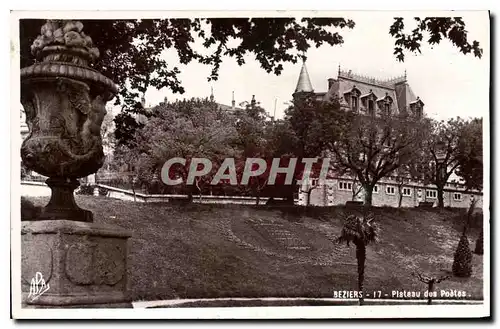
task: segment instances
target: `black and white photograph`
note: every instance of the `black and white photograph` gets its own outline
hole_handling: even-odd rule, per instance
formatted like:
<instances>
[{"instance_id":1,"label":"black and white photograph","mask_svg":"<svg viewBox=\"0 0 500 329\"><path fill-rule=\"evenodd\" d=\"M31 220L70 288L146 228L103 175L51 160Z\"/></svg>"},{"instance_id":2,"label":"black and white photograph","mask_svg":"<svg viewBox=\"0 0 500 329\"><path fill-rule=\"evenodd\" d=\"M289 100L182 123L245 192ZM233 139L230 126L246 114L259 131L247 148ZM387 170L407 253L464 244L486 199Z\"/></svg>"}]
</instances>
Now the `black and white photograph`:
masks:
<instances>
[{"instance_id":1,"label":"black and white photograph","mask_svg":"<svg viewBox=\"0 0 500 329\"><path fill-rule=\"evenodd\" d=\"M111 11L11 12L11 173L11 306L13 319L104 318L175 319L485 318L490 316L490 12L484 11L229 11L115 12Z\"/></svg>"}]
</instances>

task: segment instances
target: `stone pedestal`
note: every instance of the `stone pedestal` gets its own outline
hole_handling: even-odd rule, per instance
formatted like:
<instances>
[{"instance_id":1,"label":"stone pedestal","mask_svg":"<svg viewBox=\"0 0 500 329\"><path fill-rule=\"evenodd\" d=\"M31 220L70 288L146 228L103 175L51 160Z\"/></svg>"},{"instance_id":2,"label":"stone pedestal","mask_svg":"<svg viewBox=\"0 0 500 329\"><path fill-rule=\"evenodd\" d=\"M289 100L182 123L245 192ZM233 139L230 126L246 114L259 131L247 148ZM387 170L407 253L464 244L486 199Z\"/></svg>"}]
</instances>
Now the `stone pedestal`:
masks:
<instances>
[{"instance_id":1,"label":"stone pedestal","mask_svg":"<svg viewBox=\"0 0 500 329\"><path fill-rule=\"evenodd\" d=\"M127 231L116 227L101 224L62 220L41 220L22 222L22 277L23 307L50 308L97 308L101 307L112 308L132 307L131 302L127 294L127 241L131 234ZM42 294L34 298L30 293L30 288L33 293L33 280L37 274L42 277L48 289Z\"/></svg>"}]
</instances>

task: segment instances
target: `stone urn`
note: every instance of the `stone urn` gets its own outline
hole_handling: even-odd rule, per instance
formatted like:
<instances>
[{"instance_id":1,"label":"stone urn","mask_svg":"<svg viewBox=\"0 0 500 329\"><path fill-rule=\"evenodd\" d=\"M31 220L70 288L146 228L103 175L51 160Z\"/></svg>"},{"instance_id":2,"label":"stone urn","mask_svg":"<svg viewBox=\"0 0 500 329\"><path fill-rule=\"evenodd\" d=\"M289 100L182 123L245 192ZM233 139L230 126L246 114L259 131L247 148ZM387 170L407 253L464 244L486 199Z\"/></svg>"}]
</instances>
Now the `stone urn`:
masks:
<instances>
[{"instance_id":1,"label":"stone urn","mask_svg":"<svg viewBox=\"0 0 500 329\"><path fill-rule=\"evenodd\" d=\"M48 177L46 182L52 191L51 199L38 218L32 218L28 220L53 220L62 219L87 222L93 222L92 212L77 207L73 193L79 185L78 179L94 173L102 166L104 158L100 131L102 122L106 113L105 104L118 92L115 83L88 65L99 57L99 52L93 45L91 38L83 33L83 23L71 21L48 21L41 29L41 34L34 42L30 50L37 60L32 66L21 69L21 101L25 111L29 134L22 144L21 151L22 161L26 167Z\"/></svg>"},{"instance_id":2,"label":"stone urn","mask_svg":"<svg viewBox=\"0 0 500 329\"><path fill-rule=\"evenodd\" d=\"M94 173L102 166L104 157L100 132L102 122L106 113L105 104L114 97L118 89L113 82L88 65L99 56L90 38L84 34L82 22L66 21L48 21L41 29L41 35L33 42L32 51L37 60L35 64L21 70L21 96L30 133L22 144L21 155L26 167L48 177L47 182L52 191L51 199L38 217L25 219L21 226L21 276L22 308L119 308L132 306L127 289L127 242L132 233L107 222L109 218L104 217L94 222L91 212L78 207L75 202L73 191L79 184L77 179Z\"/></svg>"}]
</instances>

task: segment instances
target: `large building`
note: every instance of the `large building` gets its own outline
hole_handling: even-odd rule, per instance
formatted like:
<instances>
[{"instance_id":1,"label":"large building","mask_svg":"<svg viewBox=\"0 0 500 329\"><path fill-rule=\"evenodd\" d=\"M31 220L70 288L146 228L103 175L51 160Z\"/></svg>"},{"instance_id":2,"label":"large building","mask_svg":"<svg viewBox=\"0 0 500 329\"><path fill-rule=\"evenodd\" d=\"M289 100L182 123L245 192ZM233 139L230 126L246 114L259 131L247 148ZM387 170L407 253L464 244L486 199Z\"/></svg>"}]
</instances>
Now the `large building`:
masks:
<instances>
[{"instance_id":1,"label":"large building","mask_svg":"<svg viewBox=\"0 0 500 329\"><path fill-rule=\"evenodd\" d=\"M336 98L340 101L341 109L350 110L369 115L376 115L382 111L388 111L388 113L399 113L404 111L417 118L424 116L424 102L413 92L408 83L406 73L399 77L388 80L381 80L369 77L338 69L337 79L329 78L326 92L315 92L311 83L305 62L301 69L295 91L292 96L296 97L302 93L313 93L318 100L328 100ZM425 185L421 182L415 181L402 185L398 185L396 176L391 176L380 180L373 190L372 202L373 206L385 206L398 207L401 193L401 206L406 207L416 207L423 203L433 203L437 206L437 190L435 185ZM313 180L301 187L299 194L299 204L307 204L307 191L311 191L309 201L311 205L322 206L342 205L349 201L360 201L364 200L364 194L359 182L348 176L329 178L323 183ZM456 175L452 175L445 187L444 198L445 207L456 207L465 208L469 206L472 197L478 200L477 207L482 207L482 193L478 191L467 191Z\"/></svg>"}]
</instances>

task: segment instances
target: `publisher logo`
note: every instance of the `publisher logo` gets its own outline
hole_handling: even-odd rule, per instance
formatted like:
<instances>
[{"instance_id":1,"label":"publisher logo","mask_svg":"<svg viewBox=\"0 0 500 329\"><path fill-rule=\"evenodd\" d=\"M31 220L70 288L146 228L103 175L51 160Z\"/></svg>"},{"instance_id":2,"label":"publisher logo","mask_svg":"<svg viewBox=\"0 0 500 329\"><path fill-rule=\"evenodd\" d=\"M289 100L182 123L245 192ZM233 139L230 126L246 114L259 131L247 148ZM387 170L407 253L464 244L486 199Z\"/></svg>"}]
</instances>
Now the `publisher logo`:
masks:
<instances>
[{"instance_id":1,"label":"publisher logo","mask_svg":"<svg viewBox=\"0 0 500 329\"><path fill-rule=\"evenodd\" d=\"M47 285L44 279L43 280L43 276L40 272L36 272L35 277L31 279L30 288L30 292L28 296L28 298L31 302L37 299L38 298L47 291L48 291L50 287L48 283Z\"/></svg>"}]
</instances>

